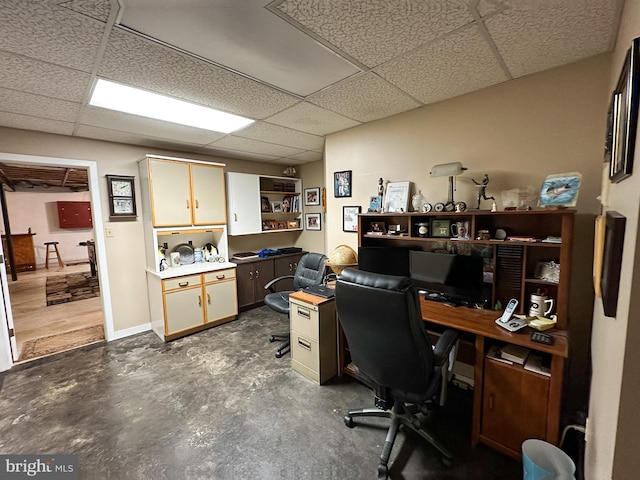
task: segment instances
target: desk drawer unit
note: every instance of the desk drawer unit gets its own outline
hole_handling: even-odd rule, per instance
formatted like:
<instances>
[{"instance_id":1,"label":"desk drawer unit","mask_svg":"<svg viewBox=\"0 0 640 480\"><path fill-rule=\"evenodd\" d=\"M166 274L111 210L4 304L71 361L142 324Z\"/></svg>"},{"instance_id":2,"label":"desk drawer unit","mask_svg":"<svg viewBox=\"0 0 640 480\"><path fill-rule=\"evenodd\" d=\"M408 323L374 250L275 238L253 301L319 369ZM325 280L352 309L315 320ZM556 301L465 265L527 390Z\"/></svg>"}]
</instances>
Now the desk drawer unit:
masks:
<instances>
[{"instance_id":1,"label":"desk drawer unit","mask_svg":"<svg viewBox=\"0 0 640 480\"><path fill-rule=\"evenodd\" d=\"M335 304L333 300L327 300L307 295L306 301L290 297L291 347L292 368L316 383L321 384L337 375L337 334Z\"/></svg>"}]
</instances>

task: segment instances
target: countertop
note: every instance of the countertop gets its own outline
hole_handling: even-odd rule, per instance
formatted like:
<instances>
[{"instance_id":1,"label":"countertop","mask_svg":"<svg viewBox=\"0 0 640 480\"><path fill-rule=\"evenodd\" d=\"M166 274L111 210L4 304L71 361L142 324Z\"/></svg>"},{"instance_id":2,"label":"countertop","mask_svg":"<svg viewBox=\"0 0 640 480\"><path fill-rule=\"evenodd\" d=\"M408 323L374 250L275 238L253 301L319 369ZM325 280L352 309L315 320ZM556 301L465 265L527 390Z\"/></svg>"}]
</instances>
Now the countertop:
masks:
<instances>
[{"instance_id":1,"label":"countertop","mask_svg":"<svg viewBox=\"0 0 640 480\"><path fill-rule=\"evenodd\" d=\"M160 272L147 268L146 271L151 274L161 279L165 279L191 275L233 268L237 266L235 263L229 262L199 262L191 264L185 265L174 268L168 268L167 270Z\"/></svg>"}]
</instances>

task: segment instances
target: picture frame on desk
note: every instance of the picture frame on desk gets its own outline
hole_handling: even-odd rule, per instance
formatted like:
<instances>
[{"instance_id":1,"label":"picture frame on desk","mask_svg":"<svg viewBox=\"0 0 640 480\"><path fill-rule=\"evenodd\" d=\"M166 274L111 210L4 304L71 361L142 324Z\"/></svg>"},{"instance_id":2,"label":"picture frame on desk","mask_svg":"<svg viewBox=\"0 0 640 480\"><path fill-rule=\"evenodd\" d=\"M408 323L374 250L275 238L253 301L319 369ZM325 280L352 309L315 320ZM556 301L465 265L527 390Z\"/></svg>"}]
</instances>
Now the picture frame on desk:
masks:
<instances>
[{"instance_id":1,"label":"picture frame on desk","mask_svg":"<svg viewBox=\"0 0 640 480\"><path fill-rule=\"evenodd\" d=\"M410 182L406 181L404 182L393 182L388 184L386 190L384 197L384 212L401 213L408 212Z\"/></svg>"}]
</instances>

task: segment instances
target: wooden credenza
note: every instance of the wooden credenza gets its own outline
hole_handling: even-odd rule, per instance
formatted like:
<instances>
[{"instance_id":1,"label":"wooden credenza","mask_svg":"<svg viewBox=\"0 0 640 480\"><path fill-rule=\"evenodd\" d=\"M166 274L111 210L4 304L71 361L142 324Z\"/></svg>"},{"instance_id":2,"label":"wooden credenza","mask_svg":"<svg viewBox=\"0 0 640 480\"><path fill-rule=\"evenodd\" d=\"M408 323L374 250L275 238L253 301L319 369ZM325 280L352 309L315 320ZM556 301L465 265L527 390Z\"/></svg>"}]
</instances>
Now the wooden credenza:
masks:
<instances>
[{"instance_id":1,"label":"wooden credenza","mask_svg":"<svg viewBox=\"0 0 640 480\"><path fill-rule=\"evenodd\" d=\"M15 265L15 272L23 272L36 270L36 263L33 239L34 233L28 233L24 234L11 234ZM8 250L6 235L2 235L2 242L6 263L7 272L9 273L14 267L10 262L10 258Z\"/></svg>"}]
</instances>

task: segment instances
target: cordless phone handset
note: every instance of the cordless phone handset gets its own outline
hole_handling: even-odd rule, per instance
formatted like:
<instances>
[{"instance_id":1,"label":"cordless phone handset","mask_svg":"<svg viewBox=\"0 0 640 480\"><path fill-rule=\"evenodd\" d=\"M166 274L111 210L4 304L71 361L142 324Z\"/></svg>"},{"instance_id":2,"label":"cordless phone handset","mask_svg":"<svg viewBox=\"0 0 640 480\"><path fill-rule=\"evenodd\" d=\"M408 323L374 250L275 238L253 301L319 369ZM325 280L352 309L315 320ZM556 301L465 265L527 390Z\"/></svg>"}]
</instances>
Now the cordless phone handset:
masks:
<instances>
[{"instance_id":1,"label":"cordless phone handset","mask_svg":"<svg viewBox=\"0 0 640 480\"><path fill-rule=\"evenodd\" d=\"M518 300L516 299L511 299L508 303L500 319L500 322L505 323L506 323L511 319L515 312L518 304Z\"/></svg>"}]
</instances>

